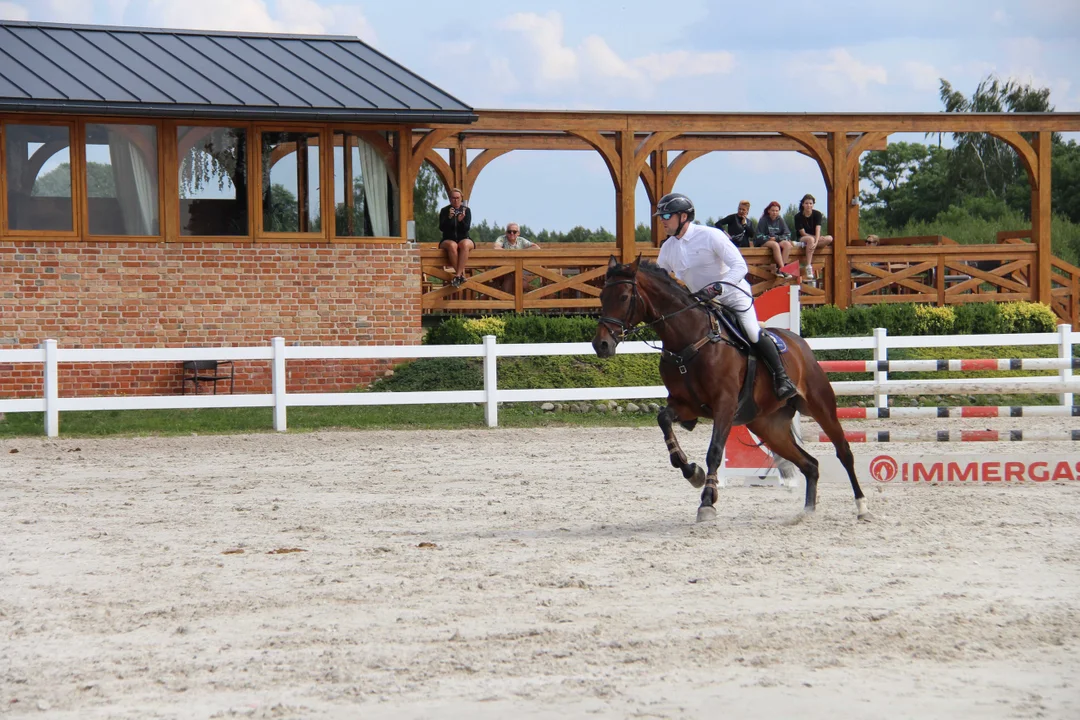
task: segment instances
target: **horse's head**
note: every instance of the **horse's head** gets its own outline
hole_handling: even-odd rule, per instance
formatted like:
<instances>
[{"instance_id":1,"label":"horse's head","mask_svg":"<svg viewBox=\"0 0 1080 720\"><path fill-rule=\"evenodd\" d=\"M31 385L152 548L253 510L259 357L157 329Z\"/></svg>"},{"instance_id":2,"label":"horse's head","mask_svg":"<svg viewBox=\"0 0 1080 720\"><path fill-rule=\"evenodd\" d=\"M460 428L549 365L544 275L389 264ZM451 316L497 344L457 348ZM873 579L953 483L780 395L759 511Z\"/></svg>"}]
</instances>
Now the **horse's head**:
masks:
<instances>
[{"instance_id":1,"label":"horse's head","mask_svg":"<svg viewBox=\"0 0 1080 720\"><path fill-rule=\"evenodd\" d=\"M640 258L629 264L619 264L614 256L610 257L605 283L601 296L601 316L592 343L597 356L604 358L614 356L616 346L625 336L628 331L643 319L645 308L638 291L637 276Z\"/></svg>"}]
</instances>

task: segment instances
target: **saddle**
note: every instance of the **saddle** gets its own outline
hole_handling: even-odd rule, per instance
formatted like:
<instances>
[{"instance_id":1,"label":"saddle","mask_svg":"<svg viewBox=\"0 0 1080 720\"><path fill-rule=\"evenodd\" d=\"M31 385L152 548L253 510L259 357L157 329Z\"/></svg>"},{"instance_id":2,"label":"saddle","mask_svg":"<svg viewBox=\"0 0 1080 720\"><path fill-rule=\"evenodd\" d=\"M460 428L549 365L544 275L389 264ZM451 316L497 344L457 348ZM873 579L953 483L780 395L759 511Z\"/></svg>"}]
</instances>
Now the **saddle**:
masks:
<instances>
[{"instance_id":1,"label":"saddle","mask_svg":"<svg viewBox=\"0 0 1080 720\"><path fill-rule=\"evenodd\" d=\"M709 312L711 326L709 332L702 338L678 353L663 350L661 354L661 362L668 362L676 365L684 379L688 392L695 401L712 415L712 408L700 400L687 376L688 364L694 360L705 345L720 342L725 342L747 358L747 370L744 382L739 394L733 425L743 425L751 421L757 414L757 406L753 399L753 387L756 376L758 356L733 312L729 308L712 303L707 303L706 308ZM780 353L788 352L787 345L779 335L767 329L763 329L775 342Z\"/></svg>"}]
</instances>

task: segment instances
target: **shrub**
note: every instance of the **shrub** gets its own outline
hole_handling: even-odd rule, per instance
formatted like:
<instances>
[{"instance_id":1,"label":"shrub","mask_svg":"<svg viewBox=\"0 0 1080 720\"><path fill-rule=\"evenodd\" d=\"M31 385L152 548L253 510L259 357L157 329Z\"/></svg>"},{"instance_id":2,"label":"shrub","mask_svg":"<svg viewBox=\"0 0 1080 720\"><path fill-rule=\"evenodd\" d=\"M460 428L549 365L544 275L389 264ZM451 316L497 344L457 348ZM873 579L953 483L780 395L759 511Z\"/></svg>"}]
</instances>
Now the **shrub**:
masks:
<instances>
[{"instance_id":1,"label":"shrub","mask_svg":"<svg viewBox=\"0 0 1080 720\"><path fill-rule=\"evenodd\" d=\"M480 341L465 327L465 319L456 316L445 319L438 325L429 329L424 338L424 344L439 345L474 344Z\"/></svg>"},{"instance_id":2,"label":"shrub","mask_svg":"<svg viewBox=\"0 0 1080 720\"><path fill-rule=\"evenodd\" d=\"M915 327L912 332L897 332L898 335L950 335L954 333L956 317L952 307L940 307L925 305L914 306Z\"/></svg>"},{"instance_id":3,"label":"shrub","mask_svg":"<svg viewBox=\"0 0 1080 720\"><path fill-rule=\"evenodd\" d=\"M801 313L801 329L803 337L841 337L846 335L846 317L843 311L833 305L825 305L820 307L804 309Z\"/></svg>"},{"instance_id":4,"label":"shrub","mask_svg":"<svg viewBox=\"0 0 1080 720\"><path fill-rule=\"evenodd\" d=\"M995 303L970 303L957 306L954 312L955 318L954 329L957 334L996 334L1008 332L1008 326L1000 311L1000 305Z\"/></svg>"},{"instance_id":5,"label":"shrub","mask_svg":"<svg viewBox=\"0 0 1080 720\"><path fill-rule=\"evenodd\" d=\"M1001 308L1001 314L1011 328L1011 332L1029 333L1054 332L1058 321L1052 310L1046 305L1040 303L1022 302L1005 304Z\"/></svg>"},{"instance_id":6,"label":"shrub","mask_svg":"<svg viewBox=\"0 0 1080 720\"><path fill-rule=\"evenodd\" d=\"M464 358L423 358L401 364L396 367L393 376L376 380L368 388L373 391L388 392L432 391L443 390L476 390L483 389L482 364L479 360Z\"/></svg>"}]
</instances>

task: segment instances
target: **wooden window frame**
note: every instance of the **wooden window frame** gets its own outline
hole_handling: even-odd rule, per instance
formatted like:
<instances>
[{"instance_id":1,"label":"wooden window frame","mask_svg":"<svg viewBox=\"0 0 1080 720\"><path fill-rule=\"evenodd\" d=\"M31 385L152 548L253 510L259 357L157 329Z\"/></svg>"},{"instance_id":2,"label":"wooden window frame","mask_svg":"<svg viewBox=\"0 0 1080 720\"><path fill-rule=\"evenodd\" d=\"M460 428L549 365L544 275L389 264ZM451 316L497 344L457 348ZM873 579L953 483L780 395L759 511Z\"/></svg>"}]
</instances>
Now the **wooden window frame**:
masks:
<instances>
[{"instance_id":1,"label":"wooden window frame","mask_svg":"<svg viewBox=\"0 0 1080 720\"><path fill-rule=\"evenodd\" d=\"M80 231L82 239L88 242L123 242L146 243L161 242L166 240L165 201L164 183L165 159L163 149L163 121L157 118L105 117L86 116L78 119L80 127L80 141L79 145L80 163L83 169L80 174L79 186L83 200ZM158 190L159 233L155 235L94 235L90 233L89 203L86 153L86 128L87 124L114 125L141 125L154 127L157 134L156 143Z\"/></svg>"},{"instance_id":2,"label":"wooden window frame","mask_svg":"<svg viewBox=\"0 0 1080 720\"><path fill-rule=\"evenodd\" d=\"M166 119L165 125L171 138L167 151L167 160L171 170L166 177L169 193L166 197L169 223L166 227L166 242L199 243L203 242L226 243L254 243L256 235L256 197L261 198L261 193L256 189L254 179L258 182L261 189L261 174L254 173L253 146L256 154L261 153L261 141L256 138L256 126L254 122L239 120L232 122L227 119L185 119ZM181 235L179 184L179 144L178 129L182 126L223 127L243 127L246 133L248 186L247 191L248 214L247 235Z\"/></svg>"},{"instance_id":3,"label":"wooden window frame","mask_svg":"<svg viewBox=\"0 0 1080 720\"><path fill-rule=\"evenodd\" d=\"M366 125L343 123L330 123L329 128L330 142L333 143L333 137L336 132L359 134L365 132L394 132L397 137L393 160L395 166L391 168L398 176L398 190L397 207L399 234L395 236L338 236L336 232L336 206L332 205L335 221L330 227L329 242L337 244L382 244L393 243L402 244L406 242L406 222L402 197L405 191L401 183L407 172L407 167L403 167L403 156L407 164L408 153L402 153L402 143L405 127L398 125ZM331 144L330 153L331 203L333 200L336 187L332 185L334 178L333 155L333 145Z\"/></svg>"},{"instance_id":4,"label":"wooden window frame","mask_svg":"<svg viewBox=\"0 0 1080 720\"><path fill-rule=\"evenodd\" d=\"M78 179L83 176L80 155L75 148L81 145L82 132L79 118L68 118L52 115L37 116L30 114L0 115L0 164L0 209L0 236L13 238L75 240L81 239L80 217L84 214ZM7 202L8 184L6 158L7 127L10 125L66 126L69 131L69 165L71 173L71 230L22 230L10 228Z\"/></svg>"},{"instance_id":5,"label":"wooden window frame","mask_svg":"<svg viewBox=\"0 0 1080 720\"><path fill-rule=\"evenodd\" d=\"M295 243L325 243L329 241L329 232L325 216L328 198L333 199L331 184L332 173L327 177L328 146L331 139L328 137L329 127L326 123L256 123L254 129L256 148L255 152L249 155L251 162L250 168L257 180L254 233L256 243L278 242ZM317 134L320 142L319 160L320 164L319 180L320 216L322 220L322 229L318 232L293 232L279 233L266 231L263 226L262 150L262 135L266 132L304 132ZM328 158L332 163L332 153Z\"/></svg>"}]
</instances>

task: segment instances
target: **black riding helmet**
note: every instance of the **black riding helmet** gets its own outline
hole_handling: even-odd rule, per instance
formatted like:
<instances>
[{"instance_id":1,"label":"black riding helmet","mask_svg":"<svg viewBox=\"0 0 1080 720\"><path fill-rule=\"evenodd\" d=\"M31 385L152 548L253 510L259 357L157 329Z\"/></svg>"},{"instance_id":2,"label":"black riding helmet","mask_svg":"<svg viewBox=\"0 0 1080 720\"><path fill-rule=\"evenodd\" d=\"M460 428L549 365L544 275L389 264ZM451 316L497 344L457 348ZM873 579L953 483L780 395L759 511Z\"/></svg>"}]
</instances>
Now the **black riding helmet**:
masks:
<instances>
[{"instance_id":1,"label":"black riding helmet","mask_svg":"<svg viewBox=\"0 0 1080 720\"><path fill-rule=\"evenodd\" d=\"M695 209L691 200L686 196L680 193L669 193L661 198L657 204L657 209L653 216L659 216L668 213L679 213L684 212L688 214L688 221L693 221L695 216Z\"/></svg>"},{"instance_id":2,"label":"black riding helmet","mask_svg":"<svg viewBox=\"0 0 1080 720\"><path fill-rule=\"evenodd\" d=\"M681 236L686 226L694 220L695 214L695 210L692 201L685 195L678 193L670 193L663 196L657 204L657 209L653 216L658 216L669 213L673 214L682 213L687 213L687 220L680 223L673 236Z\"/></svg>"}]
</instances>

